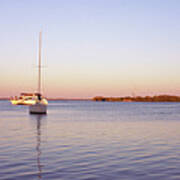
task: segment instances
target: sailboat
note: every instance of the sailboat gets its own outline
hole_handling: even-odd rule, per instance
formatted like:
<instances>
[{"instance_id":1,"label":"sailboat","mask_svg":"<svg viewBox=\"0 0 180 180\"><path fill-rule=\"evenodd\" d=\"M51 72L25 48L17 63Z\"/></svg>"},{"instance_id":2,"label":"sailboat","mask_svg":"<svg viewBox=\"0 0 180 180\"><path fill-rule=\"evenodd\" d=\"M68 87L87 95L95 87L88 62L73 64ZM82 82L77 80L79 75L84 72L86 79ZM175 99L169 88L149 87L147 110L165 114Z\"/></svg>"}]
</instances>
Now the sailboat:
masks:
<instances>
[{"instance_id":1,"label":"sailboat","mask_svg":"<svg viewBox=\"0 0 180 180\"><path fill-rule=\"evenodd\" d=\"M46 114L47 112L47 107L48 101L44 98L42 97L41 90L41 52L42 44L41 46L42 42L42 32L40 32L39 37L39 58L38 73L38 92L36 93L37 99L36 97L35 103L29 106L29 113L32 114Z\"/></svg>"}]
</instances>

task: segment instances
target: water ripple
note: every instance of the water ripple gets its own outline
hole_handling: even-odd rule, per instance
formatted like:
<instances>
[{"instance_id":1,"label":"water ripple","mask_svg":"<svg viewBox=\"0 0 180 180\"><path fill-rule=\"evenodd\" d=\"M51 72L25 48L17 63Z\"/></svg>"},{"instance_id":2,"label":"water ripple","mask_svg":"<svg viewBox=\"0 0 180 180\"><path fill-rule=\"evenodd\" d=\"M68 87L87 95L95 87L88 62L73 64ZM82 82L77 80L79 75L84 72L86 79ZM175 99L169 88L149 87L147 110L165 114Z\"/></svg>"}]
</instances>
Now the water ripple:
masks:
<instances>
[{"instance_id":1,"label":"water ripple","mask_svg":"<svg viewBox=\"0 0 180 180\"><path fill-rule=\"evenodd\" d=\"M180 103L113 103L70 101L49 102L48 116L29 116L27 113L27 107L12 106L4 100L0 105L0 179L5 180L57 180L61 179L68 180L107 180L111 179L116 180L122 179L133 180L174 180L180 179L180 141L179 143L180 135Z\"/></svg>"}]
</instances>

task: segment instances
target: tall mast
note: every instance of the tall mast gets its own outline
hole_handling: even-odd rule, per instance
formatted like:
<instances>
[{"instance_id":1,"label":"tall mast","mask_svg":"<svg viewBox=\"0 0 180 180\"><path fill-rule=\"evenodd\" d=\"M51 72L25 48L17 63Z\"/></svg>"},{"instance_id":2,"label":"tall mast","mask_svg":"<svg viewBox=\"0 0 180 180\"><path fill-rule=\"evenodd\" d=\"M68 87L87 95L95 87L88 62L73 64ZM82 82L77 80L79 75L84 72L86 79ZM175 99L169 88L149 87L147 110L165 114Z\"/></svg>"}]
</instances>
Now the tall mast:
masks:
<instances>
[{"instance_id":1,"label":"tall mast","mask_svg":"<svg viewBox=\"0 0 180 180\"><path fill-rule=\"evenodd\" d=\"M38 70L39 68L38 75L38 93L41 93L41 52L42 44L41 46L42 40L42 32L40 32L39 35L39 61Z\"/></svg>"}]
</instances>

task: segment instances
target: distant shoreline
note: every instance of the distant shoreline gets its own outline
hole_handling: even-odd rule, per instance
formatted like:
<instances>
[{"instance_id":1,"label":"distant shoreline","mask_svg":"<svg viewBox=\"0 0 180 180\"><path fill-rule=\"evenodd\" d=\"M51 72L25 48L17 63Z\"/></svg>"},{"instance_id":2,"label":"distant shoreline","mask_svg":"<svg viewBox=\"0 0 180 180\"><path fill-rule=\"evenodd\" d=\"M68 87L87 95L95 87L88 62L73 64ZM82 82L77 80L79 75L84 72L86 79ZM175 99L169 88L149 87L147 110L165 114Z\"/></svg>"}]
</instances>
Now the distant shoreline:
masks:
<instances>
[{"instance_id":1,"label":"distant shoreline","mask_svg":"<svg viewBox=\"0 0 180 180\"><path fill-rule=\"evenodd\" d=\"M128 96L124 97L109 97L97 96L93 98L93 101L99 101L116 102L180 102L180 96L164 95L159 95L155 96L149 96L141 97L143 96L132 97Z\"/></svg>"},{"instance_id":2,"label":"distant shoreline","mask_svg":"<svg viewBox=\"0 0 180 180\"><path fill-rule=\"evenodd\" d=\"M11 99L6 97L4 98L0 98L0 100L9 100Z\"/></svg>"},{"instance_id":3,"label":"distant shoreline","mask_svg":"<svg viewBox=\"0 0 180 180\"><path fill-rule=\"evenodd\" d=\"M96 96L92 98L83 99L79 98L47 98L47 100L52 101L93 101L110 102L180 102L180 96L166 95L158 95L154 96L139 96L133 97L129 96L123 97L112 97ZM6 97L0 97L0 100L10 100L10 98Z\"/></svg>"}]
</instances>

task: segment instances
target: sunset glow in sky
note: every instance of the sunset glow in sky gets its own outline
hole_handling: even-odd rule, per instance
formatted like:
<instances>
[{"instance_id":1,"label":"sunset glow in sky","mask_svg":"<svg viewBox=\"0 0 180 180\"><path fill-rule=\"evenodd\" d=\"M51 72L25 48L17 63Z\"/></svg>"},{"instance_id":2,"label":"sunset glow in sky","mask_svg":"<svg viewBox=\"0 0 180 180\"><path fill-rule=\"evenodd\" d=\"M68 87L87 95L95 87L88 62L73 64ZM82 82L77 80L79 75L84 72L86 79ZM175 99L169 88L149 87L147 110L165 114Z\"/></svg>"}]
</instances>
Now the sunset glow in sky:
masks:
<instances>
[{"instance_id":1,"label":"sunset glow in sky","mask_svg":"<svg viewBox=\"0 0 180 180\"><path fill-rule=\"evenodd\" d=\"M0 69L0 97L6 97L18 95L22 92L34 92L37 88L38 40L40 31L42 30L42 44L43 80L42 84L43 93L48 97L75 98L87 98L99 95L106 96L146 95L165 94L169 94L180 95L180 10L180 0L152 0L148 1L142 0L33 0L29 1L21 0L1 0L0 3Z\"/></svg>"}]
</instances>

